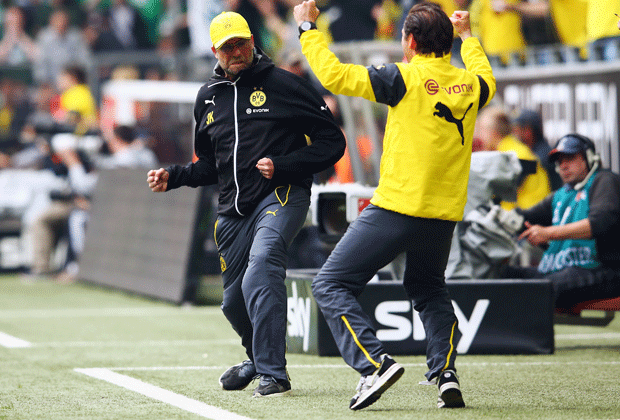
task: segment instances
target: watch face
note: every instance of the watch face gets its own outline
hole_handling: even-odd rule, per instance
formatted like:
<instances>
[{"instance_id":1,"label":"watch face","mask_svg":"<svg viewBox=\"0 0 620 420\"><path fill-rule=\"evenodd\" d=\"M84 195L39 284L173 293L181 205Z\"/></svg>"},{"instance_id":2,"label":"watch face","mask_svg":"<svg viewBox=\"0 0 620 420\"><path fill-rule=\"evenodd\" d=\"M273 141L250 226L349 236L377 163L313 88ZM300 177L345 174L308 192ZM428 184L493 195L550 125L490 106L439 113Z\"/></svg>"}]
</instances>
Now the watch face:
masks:
<instances>
[{"instance_id":1,"label":"watch face","mask_svg":"<svg viewBox=\"0 0 620 420\"><path fill-rule=\"evenodd\" d=\"M305 31L310 30L312 26L311 23L312 22L304 21L306 22L302 22L301 27L302 30Z\"/></svg>"}]
</instances>

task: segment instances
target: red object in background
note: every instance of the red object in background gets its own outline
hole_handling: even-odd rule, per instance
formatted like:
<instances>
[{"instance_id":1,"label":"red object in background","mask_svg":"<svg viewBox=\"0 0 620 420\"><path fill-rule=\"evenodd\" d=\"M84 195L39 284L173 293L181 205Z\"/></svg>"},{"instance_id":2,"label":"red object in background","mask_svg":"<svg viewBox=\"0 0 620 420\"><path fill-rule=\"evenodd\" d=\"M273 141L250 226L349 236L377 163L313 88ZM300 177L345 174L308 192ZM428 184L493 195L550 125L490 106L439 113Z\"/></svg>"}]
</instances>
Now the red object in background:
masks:
<instances>
[{"instance_id":1,"label":"red object in background","mask_svg":"<svg viewBox=\"0 0 620 420\"><path fill-rule=\"evenodd\" d=\"M362 210L370 204L370 198L358 198L358 216L362 211Z\"/></svg>"}]
</instances>

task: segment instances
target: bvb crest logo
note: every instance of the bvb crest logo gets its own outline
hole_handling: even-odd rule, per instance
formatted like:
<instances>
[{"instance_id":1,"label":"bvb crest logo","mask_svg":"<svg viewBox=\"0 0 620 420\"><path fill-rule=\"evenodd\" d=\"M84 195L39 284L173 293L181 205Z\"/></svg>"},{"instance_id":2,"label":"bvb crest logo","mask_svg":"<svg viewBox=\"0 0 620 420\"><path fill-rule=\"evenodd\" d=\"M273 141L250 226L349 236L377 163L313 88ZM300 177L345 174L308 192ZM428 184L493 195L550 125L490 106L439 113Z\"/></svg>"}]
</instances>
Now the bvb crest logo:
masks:
<instances>
[{"instance_id":1,"label":"bvb crest logo","mask_svg":"<svg viewBox=\"0 0 620 420\"><path fill-rule=\"evenodd\" d=\"M250 103L255 107L259 107L263 105L266 101L266 96L264 92L257 90L252 93L250 97Z\"/></svg>"}]
</instances>

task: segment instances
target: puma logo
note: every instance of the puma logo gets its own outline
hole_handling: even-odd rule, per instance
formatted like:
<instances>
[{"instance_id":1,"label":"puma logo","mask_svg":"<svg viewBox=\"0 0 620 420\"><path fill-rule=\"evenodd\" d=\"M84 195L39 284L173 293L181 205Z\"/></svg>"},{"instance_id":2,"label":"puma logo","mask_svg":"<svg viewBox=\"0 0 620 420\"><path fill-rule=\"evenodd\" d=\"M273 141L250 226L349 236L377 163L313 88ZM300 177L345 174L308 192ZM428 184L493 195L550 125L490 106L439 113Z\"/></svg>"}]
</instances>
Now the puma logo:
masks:
<instances>
[{"instance_id":1,"label":"puma logo","mask_svg":"<svg viewBox=\"0 0 620 420\"><path fill-rule=\"evenodd\" d=\"M205 105L212 104L215 106L215 101L214 103L215 96L215 94L212 99L213 100L207 100L203 101L205 102Z\"/></svg>"},{"instance_id":2,"label":"puma logo","mask_svg":"<svg viewBox=\"0 0 620 420\"><path fill-rule=\"evenodd\" d=\"M467 113L472 107L473 103L471 103L465 112L462 118L458 119L454 117L451 110L447 106L440 102L435 105L436 112L433 113L433 115L438 117L443 118L448 122L453 123L456 125L462 139L462 145L464 145L464 132L463 125L462 121L463 121Z\"/></svg>"},{"instance_id":3,"label":"puma logo","mask_svg":"<svg viewBox=\"0 0 620 420\"><path fill-rule=\"evenodd\" d=\"M276 212L278 211L278 209L274 211L266 211L266 214L274 214L272 215L277 216Z\"/></svg>"}]
</instances>

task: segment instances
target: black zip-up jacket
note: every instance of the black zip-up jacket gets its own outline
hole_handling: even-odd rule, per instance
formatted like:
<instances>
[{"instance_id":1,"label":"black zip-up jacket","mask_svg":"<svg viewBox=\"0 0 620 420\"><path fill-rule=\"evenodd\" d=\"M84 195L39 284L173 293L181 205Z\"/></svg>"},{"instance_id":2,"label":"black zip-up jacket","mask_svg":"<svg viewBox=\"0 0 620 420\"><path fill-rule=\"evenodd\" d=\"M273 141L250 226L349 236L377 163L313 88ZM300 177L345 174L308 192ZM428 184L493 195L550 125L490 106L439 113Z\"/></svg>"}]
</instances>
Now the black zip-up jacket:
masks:
<instances>
[{"instance_id":1,"label":"black zip-up jacket","mask_svg":"<svg viewBox=\"0 0 620 420\"><path fill-rule=\"evenodd\" d=\"M325 170L337 162L343 156L346 143L344 136L319 93L304 79L275 66L268 57L256 47L254 66L240 73L235 81L227 79L218 64L212 78L199 90L194 108L195 128L195 152L198 160L185 166L174 165L166 168L169 173L168 190L184 186L195 187L217 183L219 188L218 214L237 216L249 215L258 203L278 186L291 184L306 188L309 193L312 182L312 174ZM262 157L269 157L274 163L274 175L271 180L264 178L255 166Z\"/></svg>"}]
</instances>

